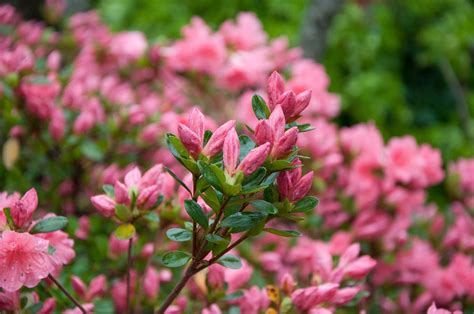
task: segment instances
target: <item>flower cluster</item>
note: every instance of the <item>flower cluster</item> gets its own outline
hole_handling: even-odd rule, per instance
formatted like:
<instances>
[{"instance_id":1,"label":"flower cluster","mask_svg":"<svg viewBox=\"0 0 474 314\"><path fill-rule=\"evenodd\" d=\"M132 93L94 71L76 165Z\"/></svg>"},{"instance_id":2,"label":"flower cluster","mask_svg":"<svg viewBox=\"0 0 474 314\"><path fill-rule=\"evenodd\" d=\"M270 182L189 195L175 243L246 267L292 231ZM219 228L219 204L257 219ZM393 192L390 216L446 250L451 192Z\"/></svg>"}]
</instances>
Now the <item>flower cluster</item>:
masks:
<instances>
[{"instance_id":1,"label":"flower cluster","mask_svg":"<svg viewBox=\"0 0 474 314\"><path fill-rule=\"evenodd\" d=\"M67 219L53 214L46 215L40 220L32 220L38 205L38 197L35 189L30 189L21 197L16 193L9 195L5 192L0 194L0 267L2 271L0 277L0 288L6 291L3 297L8 300L4 309L11 310L17 309L19 297L18 291L24 286L30 288L37 286L42 280L54 274L59 274L63 266L71 262L76 255L73 248L74 242L65 232L59 230L67 224ZM51 307L46 304L42 307Z\"/></svg>"}]
</instances>

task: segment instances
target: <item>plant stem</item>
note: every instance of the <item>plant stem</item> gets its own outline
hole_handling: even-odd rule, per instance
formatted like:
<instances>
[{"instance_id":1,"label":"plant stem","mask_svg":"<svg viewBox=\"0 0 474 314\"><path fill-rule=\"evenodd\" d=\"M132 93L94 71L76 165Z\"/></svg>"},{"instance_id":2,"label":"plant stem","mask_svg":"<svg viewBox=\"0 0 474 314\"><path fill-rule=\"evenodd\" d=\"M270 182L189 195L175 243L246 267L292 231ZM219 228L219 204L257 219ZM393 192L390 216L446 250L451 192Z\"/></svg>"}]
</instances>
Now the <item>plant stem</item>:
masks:
<instances>
[{"instance_id":1,"label":"plant stem","mask_svg":"<svg viewBox=\"0 0 474 314\"><path fill-rule=\"evenodd\" d=\"M157 311L156 314L164 314L166 310L178 296L188 281L196 272L194 269L194 261L186 270L182 278L167 297L164 302Z\"/></svg>"},{"instance_id":2,"label":"plant stem","mask_svg":"<svg viewBox=\"0 0 474 314\"><path fill-rule=\"evenodd\" d=\"M55 284L64 294L67 297L78 307L83 314L87 314L86 310L82 307L82 306L57 280L50 274L49 276L48 274L48 278L55 283Z\"/></svg>"},{"instance_id":3,"label":"plant stem","mask_svg":"<svg viewBox=\"0 0 474 314\"><path fill-rule=\"evenodd\" d=\"M130 300L131 285L130 281L131 281L130 275L132 264L132 246L133 238L130 238L129 241L128 245L127 262L127 268L126 281L127 289L126 287L127 293L126 303L127 305L127 312L125 313L131 313Z\"/></svg>"},{"instance_id":4,"label":"plant stem","mask_svg":"<svg viewBox=\"0 0 474 314\"><path fill-rule=\"evenodd\" d=\"M245 240L246 239L247 239L249 235L247 234L246 234L240 238L233 243L221 252L209 260L206 264L199 267L196 272L200 271L208 267L213 264L220 258L230 251Z\"/></svg>"}]
</instances>

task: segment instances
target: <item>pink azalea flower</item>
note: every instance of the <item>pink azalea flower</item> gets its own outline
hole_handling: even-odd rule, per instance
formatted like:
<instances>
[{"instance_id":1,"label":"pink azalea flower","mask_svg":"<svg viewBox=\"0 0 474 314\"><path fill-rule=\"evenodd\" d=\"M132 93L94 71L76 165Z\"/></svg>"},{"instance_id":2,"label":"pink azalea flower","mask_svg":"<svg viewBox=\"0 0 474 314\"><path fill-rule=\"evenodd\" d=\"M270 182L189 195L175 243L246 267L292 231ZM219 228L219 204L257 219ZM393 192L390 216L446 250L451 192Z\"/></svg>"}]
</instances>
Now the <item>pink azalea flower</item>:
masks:
<instances>
[{"instance_id":1,"label":"pink azalea flower","mask_svg":"<svg viewBox=\"0 0 474 314\"><path fill-rule=\"evenodd\" d=\"M40 281L48 276L55 268L55 263L53 258L48 252L49 241L40 238L26 233L19 233L11 231L4 231L1 236L0 241L0 269L7 270L0 273L0 287L8 291L15 291L24 286L31 288L37 285Z\"/></svg>"}]
</instances>

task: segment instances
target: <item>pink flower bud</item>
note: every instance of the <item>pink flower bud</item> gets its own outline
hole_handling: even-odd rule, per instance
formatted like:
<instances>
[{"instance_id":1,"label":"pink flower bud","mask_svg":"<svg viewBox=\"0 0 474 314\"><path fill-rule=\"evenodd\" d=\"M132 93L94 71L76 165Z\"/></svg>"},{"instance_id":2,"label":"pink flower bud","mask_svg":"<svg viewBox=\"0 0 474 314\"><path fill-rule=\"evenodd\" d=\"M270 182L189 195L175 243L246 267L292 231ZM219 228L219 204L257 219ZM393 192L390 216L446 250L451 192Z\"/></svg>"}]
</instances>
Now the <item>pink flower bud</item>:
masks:
<instances>
[{"instance_id":1,"label":"pink flower bud","mask_svg":"<svg viewBox=\"0 0 474 314\"><path fill-rule=\"evenodd\" d=\"M143 280L143 289L146 296L151 299L155 299L157 297L159 290L159 274L155 268L153 267L148 267Z\"/></svg>"},{"instance_id":2,"label":"pink flower bud","mask_svg":"<svg viewBox=\"0 0 474 314\"><path fill-rule=\"evenodd\" d=\"M201 313L202 314L222 314L221 310L219 308L216 304L213 304L208 307L209 308L204 308Z\"/></svg>"},{"instance_id":3,"label":"pink flower bud","mask_svg":"<svg viewBox=\"0 0 474 314\"><path fill-rule=\"evenodd\" d=\"M121 182L120 181L116 181L114 187L115 195L115 199L116 203L120 204L124 204L126 205L130 204L131 201L127 187Z\"/></svg>"},{"instance_id":4,"label":"pink flower bud","mask_svg":"<svg viewBox=\"0 0 474 314\"><path fill-rule=\"evenodd\" d=\"M89 235L90 225L89 217L87 216L81 216L78 221L78 229L76 229L75 235L78 239L85 240L87 239Z\"/></svg>"},{"instance_id":5,"label":"pink flower bud","mask_svg":"<svg viewBox=\"0 0 474 314\"><path fill-rule=\"evenodd\" d=\"M289 273L285 273L280 280L280 285L281 289L285 292L285 294L289 295L293 292L295 287L296 287L296 284L293 277Z\"/></svg>"},{"instance_id":6,"label":"pink flower bud","mask_svg":"<svg viewBox=\"0 0 474 314\"><path fill-rule=\"evenodd\" d=\"M285 130L285 125L286 123L284 114L282 109L280 105L277 105L271 114L268 120L273 129L274 133L274 139L278 139L284 134Z\"/></svg>"},{"instance_id":7,"label":"pink flower bud","mask_svg":"<svg viewBox=\"0 0 474 314\"><path fill-rule=\"evenodd\" d=\"M200 110L196 107L194 108L193 108L188 118L187 125L193 132L197 134L200 139L202 139L204 135L204 116Z\"/></svg>"},{"instance_id":8,"label":"pink flower bud","mask_svg":"<svg viewBox=\"0 0 474 314\"><path fill-rule=\"evenodd\" d=\"M56 71L59 69L61 61L61 54L56 50L54 51L53 51L48 55L47 62L47 67L52 71Z\"/></svg>"},{"instance_id":9,"label":"pink flower bud","mask_svg":"<svg viewBox=\"0 0 474 314\"><path fill-rule=\"evenodd\" d=\"M37 207L38 203L38 199L36 191L33 187L25 193L22 198L14 203L11 208L11 215L16 226L20 228L27 227L31 222L33 214Z\"/></svg>"},{"instance_id":10,"label":"pink flower bud","mask_svg":"<svg viewBox=\"0 0 474 314\"><path fill-rule=\"evenodd\" d=\"M340 267L344 267L355 260L358 256L360 252L360 244L356 243L351 245L344 251L344 252L340 258L338 266Z\"/></svg>"},{"instance_id":11,"label":"pink flower bud","mask_svg":"<svg viewBox=\"0 0 474 314\"><path fill-rule=\"evenodd\" d=\"M223 146L224 141L227 134L235 125L235 120L230 120L218 128L213 134L206 145L203 150L203 154L209 157L211 157L215 155L221 151Z\"/></svg>"},{"instance_id":12,"label":"pink flower bud","mask_svg":"<svg viewBox=\"0 0 474 314\"><path fill-rule=\"evenodd\" d=\"M369 273L371 269L375 267L376 263L376 261L370 257L368 256L363 256L346 266L345 270L345 274L350 277L356 279L360 279L364 277Z\"/></svg>"},{"instance_id":13,"label":"pink flower bud","mask_svg":"<svg viewBox=\"0 0 474 314\"><path fill-rule=\"evenodd\" d=\"M252 173L262 165L265 161L269 153L270 149L270 143L266 143L251 150L245 158L244 158L237 169L240 170L245 174L243 175L248 175Z\"/></svg>"},{"instance_id":14,"label":"pink flower bud","mask_svg":"<svg viewBox=\"0 0 474 314\"><path fill-rule=\"evenodd\" d=\"M166 269L162 270L159 273L160 278L159 278L161 282L168 282L172 280L172 272L170 270Z\"/></svg>"},{"instance_id":15,"label":"pink flower bud","mask_svg":"<svg viewBox=\"0 0 474 314\"><path fill-rule=\"evenodd\" d=\"M276 159L280 159L286 157L291 153L293 149L296 144L298 137L298 131L297 127L292 127L292 128L286 131L282 137L278 140L273 149L272 156L272 157Z\"/></svg>"},{"instance_id":16,"label":"pink flower bud","mask_svg":"<svg viewBox=\"0 0 474 314\"><path fill-rule=\"evenodd\" d=\"M224 165L226 169L229 174L233 174L234 173L238 163L240 154L240 144L238 136L234 128L232 128L228 133L224 141L223 148L223 159Z\"/></svg>"},{"instance_id":17,"label":"pink flower bud","mask_svg":"<svg viewBox=\"0 0 474 314\"><path fill-rule=\"evenodd\" d=\"M332 297L331 302L335 304L340 305L344 304L352 300L360 290L360 287L347 287L349 288L344 288L337 291L333 298Z\"/></svg>"},{"instance_id":18,"label":"pink flower bud","mask_svg":"<svg viewBox=\"0 0 474 314\"><path fill-rule=\"evenodd\" d=\"M277 104L280 97L283 94L284 90L284 81L280 74L278 72L274 71L270 76L267 82L267 91L269 102L269 106L272 111Z\"/></svg>"},{"instance_id":19,"label":"pink flower bud","mask_svg":"<svg viewBox=\"0 0 474 314\"><path fill-rule=\"evenodd\" d=\"M41 309L36 313L38 314L49 314L53 313L56 304L56 300L52 297L47 299L43 302L43 305Z\"/></svg>"},{"instance_id":20,"label":"pink flower bud","mask_svg":"<svg viewBox=\"0 0 474 314\"><path fill-rule=\"evenodd\" d=\"M115 201L106 195L104 194L100 194L102 195L98 195L91 197L91 201L93 205L103 216L107 217L111 217L114 215L115 207Z\"/></svg>"},{"instance_id":21,"label":"pink flower bud","mask_svg":"<svg viewBox=\"0 0 474 314\"><path fill-rule=\"evenodd\" d=\"M261 145L267 142L269 142L272 146L274 142L274 133L273 128L270 124L268 120L260 120L256 126L254 136L255 134L255 140L257 144L257 145Z\"/></svg>"},{"instance_id":22,"label":"pink flower bud","mask_svg":"<svg viewBox=\"0 0 474 314\"><path fill-rule=\"evenodd\" d=\"M281 95L279 100L278 102L281 106L286 119L288 120L291 116L292 118L296 105L296 96L294 92L292 91L287 91Z\"/></svg>"},{"instance_id":23,"label":"pink flower bud","mask_svg":"<svg viewBox=\"0 0 474 314\"><path fill-rule=\"evenodd\" d=\"M137 168L139 167L134 167L133 169L126 174L124 180L125 184L129 190L132 187L138 187L142 176L140 170Z\"/></svg>"},{"instance_id":24,"label":"pink flower bud","mask_svg":"<svg viewBox=\"0 0 474 314\"><path fill-rule=\"evenodd\" d=\"M306 311L322 303L330 301L337 291L340 284L326 283L319 286L300 289L298 289L293 293L291 297L294 304L301 310Z\"/></svg>"},{"instance_id":25,"label":"pink flower bud","mask_svg":"<svg viewBox=\"0 0 474 314\"><path fill-rule=\"evenodd\" d=\"M71 279L71 284L73 289L80 298L83 299L85 298L87 288L86 287L84 283L80 278L76 276L72 276Z\"/></svg>"},{"instance_id":26,"label":"pink flower bud","mask_svg":"<svg viewBox=\"0 0 474 314\"><path fill-rule=\"evenodd\" d=\"M91 301L96 297L102 296L105 292L106 288L106 278L104 275L100 275L92 279L89 285L89 289L87 293L87 300Z\"/></svg>"},{"instance_id":27,"label":"pink flower bud","mask_svg":"<svg viewBox=\"0 0 474 314\"><path fill-rule=\"evenodd\" d=\"M201 151L202 143L202 138L201 138L193 131L185 125L180 123L178 126L178 134L181 141L193 158L197 159Z\"/></svg>"},{"instance_id":28,"label":"pink flower bud","mask_svg":"<svg viewBox=\"0 0 474 314\"><path fill-rule=\"evenodd\" d=\"M64 135L65 128L66 124L66 122L63 111L62 110L55 107L52 111L51 116L51 121L48 129L53 139L57 141L61 139Z\"/></svg>"},{"instance_id":29,"label":"pink flower bud","mask_svg":"<svg viewBox=\"0 0 474 314\"><path fill-rule=\"evenodd\" d=\"M289 198L291 190L292 184L292 183L289 171L284 171L279 174L277 178L277 184L279 192L281 199Z\"/></svg>"},{"instance_id":30,"label":"pink flower bud","mask_svg":"<svg viewBox=\"0 0 474 314\"><path fill-rule=\"evenodd\" d=\"M221 289L224 287L225 281L225 272L223 267L219 265L215 264L209 267L209 270L207 276L207 283L208 285L212 290L217 289Z\"/></svg>"},{"instance_id":31,"label":"pink flower bud","mask_svg":"<svg viewBox=\"0 0 474 314\"><path fill-rule=\"evenodd\" d=\"M85 133L89 131L95 124L96 120L93 113L89 110L85 110L78 116L74 123L73 127L73 131L76 135L80 135Z\"/></svg>"},{"instance_id":32,"label":"pink flower bud","mask_svg":"<svg viewBox=\"0 0 474 314\"><path fill-rule=\"evenodd\" d=\"M293 112L291 116L292 120L296 118L300 115L303 110L307 108L310 102L312 93L311 90L307 90L300 93L296 96L296 104Z\"/></svg>"},{"instance_id":33,"label":"pink flower bud","mask_svg":"<svg viewBox=\"0 0 474 314\"><path fill-rule=\"evenodd\" d=\"M295 202L299 200L305 196L308 193L312 186L313 177L314 173L311 171L301 178L298 182L293 188L293 194L291 198L291 201Z\"/></svg>"},{"instance_id":34,"label":"pink flower bud","mask_svg":"<svg viewBox=\"0 0 474 314\"><path fill-rule=\"evenodd\" d=\"M149 209L157 202L159 195L159 189L157 185L153 185L153 186L148 187L142 191L141 190L137 200L137 206L141 209Z\"/></svg>"},{"instance_id":35,"label":"pink flower bud","mask_svg":"<svg viewBox=\"0 0 474 314\"><path fill-rule=\"evenodd\" d=\"M161 164L157 164L144 173L141 179L139 188L145 188L149 186L157 184L158 181L160 177L163 173L163 165Z\"/></svg>"}]
</instances>

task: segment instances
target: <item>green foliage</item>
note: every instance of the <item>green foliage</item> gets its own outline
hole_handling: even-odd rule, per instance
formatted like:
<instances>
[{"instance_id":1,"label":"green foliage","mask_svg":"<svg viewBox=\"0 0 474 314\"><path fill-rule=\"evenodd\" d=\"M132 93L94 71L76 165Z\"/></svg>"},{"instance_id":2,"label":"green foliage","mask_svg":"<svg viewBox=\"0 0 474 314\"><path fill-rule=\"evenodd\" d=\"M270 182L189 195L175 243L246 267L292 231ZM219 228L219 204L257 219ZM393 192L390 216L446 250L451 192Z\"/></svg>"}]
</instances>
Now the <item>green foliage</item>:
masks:
<instances>
[{"instance_id":1,"label":"green foliage","mask_svg":"<svg viewBox=\"0 0 474 314\"><path fill-rule=\"evenodd\" d=\"M335 19L329 34L328 50L323 61L331 78L333 90L342 96L343 112L340 118L340 123L348 125L364 121L374 121L386 138L411 133L421 142L427 142L441 148L446 158L452 159L462 155L473 155L474 120L472 116L474 109L474 80L472 48L474 44L474 7L471 1L464 0L390 0L386 1L374 1L364 6L348 1ZM467 107L471 114L468 118L462 113L462 107Z\"/></svg>"},{"instance_id":2,"label":"green foliage","mask_svg":"<svg viewBox=\"0 0 474 314\"><path fill-rule=\"evenodd\" d=\"M96 5L104 19L114 30L133 29L144 31L150 38L161 39L176 38L180 37L180 31L183 25L187 24L193 16L200 16L215 29L226 19L233 19L239 11L253 11L263 23L265 29L271 37L287 36L294 46L297 42L302 19L301 13L305 8L307 0L282 1L276 0L257 0L217 1L207 0L195 1L191 0L175 1L120 0L97 0Z\"/></svg>"}]
</instances>

